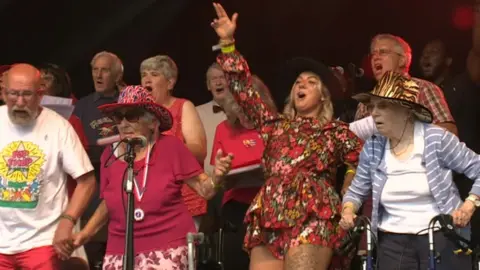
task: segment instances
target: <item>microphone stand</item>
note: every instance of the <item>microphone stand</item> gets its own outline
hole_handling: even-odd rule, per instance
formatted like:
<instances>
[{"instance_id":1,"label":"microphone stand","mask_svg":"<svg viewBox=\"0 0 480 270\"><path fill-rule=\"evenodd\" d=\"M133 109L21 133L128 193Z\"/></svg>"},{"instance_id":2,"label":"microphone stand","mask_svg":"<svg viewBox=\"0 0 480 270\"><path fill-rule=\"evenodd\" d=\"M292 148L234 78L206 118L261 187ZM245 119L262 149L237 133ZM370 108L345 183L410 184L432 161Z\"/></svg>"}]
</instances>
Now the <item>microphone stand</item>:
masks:
<instances>
[{"instance_id":1,"label":"microphone stand","mask_svg":"<svg viewBox=\"0 0 480 270\"><path fill-rule=\"evenodd\" d=\"M188 251L187 255L188 259L188 269L190 270L194 270L197 268L196 265L196 260L195 245L198 240L199 245L200 244L205 240L205 236L204 233L193 233L189 232L187 235L187 243Z\"/></svg>"},{"instance_id":2,"label":"microphone stand","mask_svg":"<svg viewBox=\"0 0 480 270\"><path fill-rule=\"evenodd\" d=\"M374 264L373 259L373 250L372 239L371 226L369 222L362 222L366 223L362 225L362 229L360 229L366 233L367 254L362 254L361 257L362 270L373 270L377 268Z\"/></svg>"},{"instance_id":3,"label":"microphone stand","mask_svg":"<svg viewBox=\"0 0 480 270\"><path fill-rule=\"evenodd\" d=\"M366 227L365 232L366 230L367 242L367 255L366 270L373 270L375 266L374 267L373 260L373 254L372 239L372 235L371 226L369 222L366 222L365 227Z\"/></svg>"},{"instance_id":4,"label":"microphone stand","mask_svg":"<svg viewBox=\"0 0 480 270\"><path fill-rule=\"evenodd\" d=\"M434 235L434 224L436 223L437 219L437 217L435 217L430 221L428 229L429 253L429 265L428 270L435 270L436 268L436 258L435 254Z\"/></svg>"},{"instance_id":5,"label":"microphone stand","mask_svg":"<svg viewBox=\"0 0 480 270\"><path fill-rule=\"evenodd\" d=\"M123 159L128 163L126 177L124 180L124 190L127 195L127 204L125 240L125 248L123 260L123 270L134 270L134 250L133 231L134 209L134 196L133 192L134 170L134 162L136 155L133 147L130 143L126 143L126 153Z\"/></svg>"}]
</instances>

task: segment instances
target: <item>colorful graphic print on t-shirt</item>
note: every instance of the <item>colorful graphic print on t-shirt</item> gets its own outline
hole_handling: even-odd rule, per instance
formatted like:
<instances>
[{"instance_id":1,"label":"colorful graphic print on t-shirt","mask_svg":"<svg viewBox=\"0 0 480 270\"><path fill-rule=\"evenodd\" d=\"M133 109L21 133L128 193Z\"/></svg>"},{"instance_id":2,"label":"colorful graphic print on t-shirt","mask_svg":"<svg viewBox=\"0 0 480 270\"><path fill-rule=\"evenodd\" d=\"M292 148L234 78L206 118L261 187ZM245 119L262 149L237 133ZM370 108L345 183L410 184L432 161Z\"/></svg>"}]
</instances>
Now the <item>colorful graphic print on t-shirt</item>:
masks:
<instances>
[{"instance_id":1,"label":"colorful graphic print on t-shirt","mask_svg":"<svg viewBox=\"0 0 480 270\"><path fill-rule=\"evenodd\" d=\"M36 207L39 199L39 189L43 173L42 166L45 162L45 155L38 145L24 141L14 141L4 147L0 152L0 207L21 208L26 208L31 209Z\"/></svg>"},{"instance_id":2,"label":"colorful graphic print on t-shirt","mask_svg":"<svg viewBox=\"0 0 480 270\"><path fill-rule=\"evenodd\" d=\"M116 127L111 119L107 117L102 117L102 118L94 120L90 123L90 127L95 130L97 130L100 137L106 137L115 134L115 127Z\"/></svg>"}]
</instances>

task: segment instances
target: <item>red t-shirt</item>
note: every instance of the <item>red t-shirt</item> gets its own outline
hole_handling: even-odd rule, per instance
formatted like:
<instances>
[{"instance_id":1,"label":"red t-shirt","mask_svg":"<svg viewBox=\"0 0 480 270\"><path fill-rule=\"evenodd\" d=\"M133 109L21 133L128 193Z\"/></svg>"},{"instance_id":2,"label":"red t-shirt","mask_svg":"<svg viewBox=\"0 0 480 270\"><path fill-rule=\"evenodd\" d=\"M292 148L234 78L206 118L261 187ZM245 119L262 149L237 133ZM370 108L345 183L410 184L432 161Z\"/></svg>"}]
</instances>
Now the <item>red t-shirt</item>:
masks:
<instances>
[{"instance_id":1,"label":"red t-shirt","mask_svg":"<svg viewBox=\"0 0 480 270\"><path fill-rule=\"evenodd\" d=\"M169 248L175 248L186 244L186 233L196 231L192 217L182 199L181 192L183 181L204 172L195 158L178 138L167 135L161 135L156 142L152 150L149 163L146 188L140 203L135 196L135 208L141 208L144 212L144 220L134 223L134 245L136 253L158 250L165 250ZM123 254L125 239L125 212L127 199L123 189L123 177L127 164L121 160L107 160L111 153L112 146L105 149L101 157L101 164L100 197L105 200L108 210L109 220L108 231L107 254ZM136 178L142 190L145 163L144 159L135 162L134 167ZM105 169L105 164L109 165Z\"/></svg>"},{"instance_id":2,"label":"red t-shirt","mask_svg":"<svg viewBox=\"0 0 480 270\"><path fill-rule=\"evenodd\" d=\"M69 117L69 122L72 126L73 128L76 132L85 150L87 150L88 146L88 140L84 132L83 126L81 120L76 116L72 114L70 118ZM75 188L77 184L75 180L70 177L68 177L67 184L67 188L70 199L73 194Z\"/></svg>"},{"instance_id":3,"label":"red t-shirt","mask_svg":"<svg viewBox=\"0 0 480 270\"><path fill-rule=\"evenodd\" d=\"M223 121L217 126L214 141L210 164L214 165L216 154L219 148L225 153L231 153L235 156L232 162L232 168L234 169L256 164L260 164L264 149L263 142L259 134L256 130L251 130L244 128L232 128L227 121ZM258 192L260 188L234 188L225 192L222 202L224 204L229 201L233 200L247 204L250 204Z\"/></svg>"}]
</instances>

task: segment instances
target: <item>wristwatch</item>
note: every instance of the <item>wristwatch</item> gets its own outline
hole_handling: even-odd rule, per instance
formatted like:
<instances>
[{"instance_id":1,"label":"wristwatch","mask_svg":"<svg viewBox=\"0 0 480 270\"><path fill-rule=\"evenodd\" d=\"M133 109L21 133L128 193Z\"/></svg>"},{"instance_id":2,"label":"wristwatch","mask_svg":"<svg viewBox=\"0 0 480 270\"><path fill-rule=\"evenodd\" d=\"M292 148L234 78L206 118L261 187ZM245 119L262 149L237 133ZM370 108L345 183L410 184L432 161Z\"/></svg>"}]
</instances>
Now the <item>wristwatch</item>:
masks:
<instances>
[{"instance_id":1,"label":"wristwatch","mask_svg":"<svg viewBox=\"0 0 480 270\"><path fill-rule=\"evenodd\" d=\"M473 195L470 195L465 199L472 202L476 208L479 208L480 206L480 200L477 196Z\"/></svg>"}]
</instances>

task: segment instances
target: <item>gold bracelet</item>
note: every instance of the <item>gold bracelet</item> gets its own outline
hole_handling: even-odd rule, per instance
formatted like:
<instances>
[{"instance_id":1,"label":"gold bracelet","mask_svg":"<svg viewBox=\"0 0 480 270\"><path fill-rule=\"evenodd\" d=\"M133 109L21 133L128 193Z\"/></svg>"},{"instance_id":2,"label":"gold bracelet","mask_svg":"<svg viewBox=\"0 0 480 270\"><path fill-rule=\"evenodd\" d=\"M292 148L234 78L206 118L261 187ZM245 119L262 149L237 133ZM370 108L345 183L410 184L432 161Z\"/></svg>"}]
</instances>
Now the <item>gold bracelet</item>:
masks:
<instances>
[{"instance_id":1,"label":"gold bracelet","mask_svg":"<svg viewBox=\"0 0 480 270\"><path fill-rule=\"evenodd\" d=\"M345 209L350 208L354 213L356 212L356 208L353 203L349 202L347 202L343 205L342 209L342 213L343 213Z\"/></svg>"},{"instance_id":2,"label":"gold bracelet","mask_svg":"<svg viewBox=\"0 0 480 270\"><path fill-rule=\"evenodd\" d=\"M346 175L350 174L348 173L356 174L356 171L352 169L348 169L345 174Z\"/></svg>"},{"instance_id":3,"label":"gold bracelet","mask_svg":"<svg viewBox=\"0 0 480 270\"><path fill-rule=\"evenodd\" d=\"M66 214L61 214L60 219L66 219L72 222L74 224L72 225L76 225L76 219L70 215Z\"/></svg>"},{"instance_id":4,"label":"gold bracelet","mask_svg":"<svg viewBox=\"0 0 480 270\"><path fill-rule=\"evenodd\" d=\"M210 176L210 182L212 185L213 189L217 190L223 188L223 183L216 183L213 179L214 177L217 178L216 176Z\"/></svg>"},{"instance_id":5,"label":"gold bracelet","mask_svg":"<svg viewBox=\"0 0 480 270\"><path fill-rule=\"evenodd\" d=\"M225 47L221 47L221 49L222 53L226 54L231 53L235 51L235 46L236 45L232 44L230 45L229 45Z\"/></svg>"},{"instance_id":6,"label":"gold bracelet","mask_svg":"<svg viewBox=\"0 0 480 270\"><path fill-rule=\"evenodd\" d=\"M214 190L216 191L223 188L223 185L221 184L215 184L215 181L213 181L213 178L210 178L210 183L211 181Z\"/></svg>"}]
</instances>

